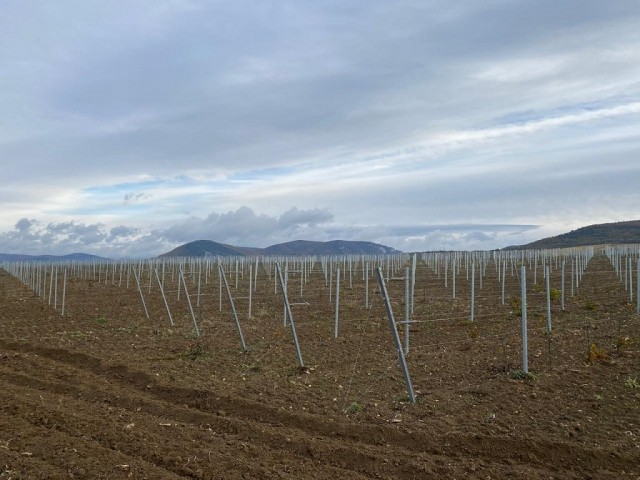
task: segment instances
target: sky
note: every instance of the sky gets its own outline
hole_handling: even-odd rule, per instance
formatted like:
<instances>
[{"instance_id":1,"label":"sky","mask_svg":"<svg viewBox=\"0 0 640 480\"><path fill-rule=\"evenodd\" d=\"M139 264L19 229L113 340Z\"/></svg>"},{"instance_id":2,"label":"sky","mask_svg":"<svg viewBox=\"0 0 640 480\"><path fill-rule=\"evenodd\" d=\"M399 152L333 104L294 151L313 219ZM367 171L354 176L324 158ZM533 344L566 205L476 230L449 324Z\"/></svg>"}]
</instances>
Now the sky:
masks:
<instances>
[{"instance_id":1,"label":"sky","mask_svg":"<svg viewBox=\"0 0 640 480\"><path fill-rule=\"evenodd\" d=\"M640 4L635 0L462 0L458 1L300 0L64 0L2 0L0 8L0 253L57 254L83 252L112 257L149 257L192 240L206 239L242 246L262 247L297 239L374 241L405 251L491 249L525 243L591 224L640 219Z\"/></svg>"}]
</instances>

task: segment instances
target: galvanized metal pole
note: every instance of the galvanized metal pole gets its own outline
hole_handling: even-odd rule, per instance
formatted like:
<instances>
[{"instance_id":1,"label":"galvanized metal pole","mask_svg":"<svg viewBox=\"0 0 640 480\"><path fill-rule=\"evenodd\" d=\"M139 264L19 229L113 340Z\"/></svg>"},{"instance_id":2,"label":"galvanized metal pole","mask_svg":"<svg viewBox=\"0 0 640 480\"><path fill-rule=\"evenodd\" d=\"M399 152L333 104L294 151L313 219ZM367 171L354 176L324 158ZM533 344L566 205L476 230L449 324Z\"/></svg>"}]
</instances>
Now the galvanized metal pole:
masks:
<instances>
[{"instance_id":1,"label":"galvanized metal pole","mask_svg":"<svg viewBox=\"0 0 640 480\"><path fill-rule=\"evenodd\" d=\"M369 263L366 263L365 270L365 308L368 309L369 307Z\"/></svg>"},{"instance_id":2,"label":"galvanized metal pole","mask_svg":"<svg viewBox=\"0 0 640 480\"><path fill-rule=\"evenodd\" d=\"M521 265L521 300L522 322L522 369L524 373L528 373L528 351L527 328L527 317L526 294L526 269L525 265Z\"/></svg>"},{"instance_id":3,"label":"galvanized metal pole","mask_svg":"<svg viewBox=\"0 0 640 480\"><path fill-rule=\"evenodd\" d=\"M253 275L253 266L251 263L249 266L249 295L248 318L251 319L252 317L252 297Z\"/></svg>"},{"instance_id":4,"label":"galvanized metal pole","mask_svg":"<svg viewBox=\"0 0 640 480\"><path fill-rule=\"evenodd\" d=\"M231 306L232 312L235 322L239 336L242 349L246 353L247 349L245 342L240 322L237 313L232 295L230 291L228 283L224 271L220 265L219 267L222 277L228 296L229 302Z\"/></svg>"},{"instance_id":5,"label":"galvanized metal pole","mask_svg":"<svg viewBox=\"0 0 640 480\"><path fill-rule=\"evenodd\" d=\"M502 267L502 276L501 281L502 279L501 292L501 304L504 305L505 303L505 292L506 272L506 268L507 262L503 260Z\"/></svg>"},{"instance_id":6,"label":"galvanized metal pole","mask_svg":"<svg viewBox=\"0 0 640 480\"><path fill-rule=\"evenodd\" d=\"M159 285L160 290L164 303L166 309L169 317L170 325L174 327L174 322L169 308L167 300L165 295L163 286L160 277L158 273L157 268L154 268L155 275Z\"/></svg>"},{"instance_id":7,"label":"galvanized metal pole","mask_svg":"<svg viewBox=\"0 0 640 480\"><path fill-rule=\"evenodd\" d=\"M336 293L335 297L336 301L335 308L334 336L334 338L338 338L339 328L339 317L340 295L340 270L338 267L336 275Z\"/></svg>"},{"instance_id":8,"label":"galvanized metal pole","mask_svg":"<svg viewBox=\"0 0 640 480\"><path fill-rule=\"evenodd\" d=\"M566 263L565 259L562 260L562 264L561 271L562 269L561 280L561 308L563 312L565 309L565 263Z\"/></svg>"},{"instance_id":9,"label":"galvanized metal pole","mask_svg":"<svg viewBox=\"0 0 640 480\"><path fill-rule=\"evenodd\" d=\"M194 325L196 336L199 337L200 333L196 318L193 309L192 305L188 291L182 268L180 266L179 277L179 282L181 279L184 289L184 293L188 303L189 308L192 318Z\"/></svg>"},{"instance_id":10,"label":"galvanized metal pole","mask_svg":"<svg viewBox=\"0 0 640 480\"><path fill-rule=\"evenodd\" d=\"M64 316L65 311L66 291L67 271L66 267L64 270L63 289L62 303L61 312L61 316Z\"/></svg>"},{"instance_id":11,"label":"galvanized metal pole","mask_svg":"<svg viewBox=\"0 0 640 480\"><path fill-rule=\"evenodd\" d=\"M405 268L405 319L405 355L408 355L410 346L410 327L409 323L410 311L410 293L409 272L409 268Z\"/></svg>"},{"instance_id":12,"label":"galvanized metal pole","mask_svg":"<svg viewBox=\"0 0 640 480\"><path fill-rule=\"evenodd\" d=\"M406 387L410 401L414 404L416 403L416 399L409 372L405 357L402 349L402 345L398 334L393 312L387 291L383 275L380 267L376 267L377 278L383 298L388 316L391 332L392 334L404 377Z\"/></svg>"},{"instance_id":13,"label":"galvanized metal pole","mask_svg":"<svg viewBox=\"0 0 640 480\"><path fill-rule=\"evenodd\" d=\"M297 356L300 367L304 367L304 364L300 348L296 331L295 323L291 312L286 289L280 268L278 263L276 262L275 266L278 277L285 306L291 328L293 338Z\"/></svg>"},{"instance_id":14,"label":"galvanized metal pole","mask_svg":"<svg viewBox=\"0 0 640 480\"><path fill-rule=\"evenodd\" d=\"M552 330L551 309L550 288L549 270L549 266L545 266L544 269L546 289L546 306L547 326L547 330L550 334Z\"/></svg>"},{"instance_id":15,"label":"galvanized metal pole","mask_svg":"<svg viewBox=\"0 0 640 480\"><path fill-rule=\"evenodd\" d=\"M417 265L417 254L414 253L413 256L412 260L411 281L411 314L414 314L415 296L416 271Z\"/></svg>"},{"instance_id":16,"label":"galvanized metal pole","mask_svg":"<svg viewBox=\"0 0 640 480\"><path fill-rule=\"evenodd\" d=\"M137 272L134 269L134 275L135 279L141 298L142 303L145 313L147 319L149 319L149 315L141 288Z\"/></svg>"},{"instance_id":17,"label":"galvanized metal pole","mask_svg":"<svg viewBox=\"0 0 640 480\"><path fill-rule=\"evenodd\" d=\"M471 279L471 289L470 312L470 321L473 322L474 320L474 315L475 293L475 260L472 260Z\"/></svg>"}]
</instances>

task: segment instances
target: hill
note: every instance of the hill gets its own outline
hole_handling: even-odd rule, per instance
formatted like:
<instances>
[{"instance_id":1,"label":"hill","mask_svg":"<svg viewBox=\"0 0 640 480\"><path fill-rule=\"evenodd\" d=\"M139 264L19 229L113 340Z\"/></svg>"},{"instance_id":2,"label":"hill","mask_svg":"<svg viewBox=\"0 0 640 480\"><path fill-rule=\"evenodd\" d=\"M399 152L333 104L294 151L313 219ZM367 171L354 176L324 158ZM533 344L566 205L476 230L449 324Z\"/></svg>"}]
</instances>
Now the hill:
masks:
<instances>
[{"instance_id":1,"label":"hill","mask_svg":"<svg viewBox=\"0 0 640 480\"><path fill-rule=\"evenodd\" d=\"M264 249L262 254L269 255L331 255L354 254L360 254L371 255L400 253L393 248L371 242L359 241L350 241L338 240L322 242L298 240L270 246Z\"/></svg>"},{"instance_id":2,"label":"hill","mask_svg":"<svg viewBox=\"0 0 640 480\"><path fill-rule=\"evenodd\" d=\"M102 260L107 260L106 258L83 253L75 253L61 256L55 255L36 255L14 254L4 254L0 253L0 261L44 261L48 262L65 261L73 261L71 260L79 261Z\"/></svg>"},{"instance_id":3,"label":"hill","mask_svg":"<svg viewBox=\"0 0 640 480\"><path fill-rule=\"evenodd\" d=\"M248 248L238 247L208 240L196 240L198 241L189 242L159 256L162 257L191 257L214 256L244 256L254 254L260 254L253 251L256 250L262 250Z\"/></svg>"},{"instance_id":4,"label":"hill","mask_svg":"<svg viewBox=\"0 0 640 480\"><path fill-rule=\"evenodd\" d=\"M159 257L183 257L192 256L196 257L207 256L224 256L291 255L295 256L312 255L341 255L364 254L370 255L400 253L393 248L371 242L351 241L336 240L327 242L320 242L300 240L273 245L265 248L239 247L207 240L190 242L161 255Z\"/></svg>"},{"instance_id":5,"label":"hill","mask_svg":"<svg viewBox=\"0 0 640 480\"><path fill-rule=\"evenodd\" d=\"M606 244L640 244L640 220L590 225L556 236L546 238L520 246L512 246L506 248L508 249L537 249L564 248L582 246Z\"/></svg>"}]
</instances>

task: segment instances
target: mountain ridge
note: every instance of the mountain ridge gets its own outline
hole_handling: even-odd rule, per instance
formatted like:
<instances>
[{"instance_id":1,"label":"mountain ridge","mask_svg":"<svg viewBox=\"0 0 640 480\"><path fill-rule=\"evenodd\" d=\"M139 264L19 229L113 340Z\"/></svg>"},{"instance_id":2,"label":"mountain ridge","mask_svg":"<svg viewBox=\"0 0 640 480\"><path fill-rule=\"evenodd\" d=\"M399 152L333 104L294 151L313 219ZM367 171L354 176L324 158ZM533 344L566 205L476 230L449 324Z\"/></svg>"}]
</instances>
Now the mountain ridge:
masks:
<instances>
[{"instance_id":1,"label":"mountain ridge","mask_svg":"<svg viewBox=\"0 0 640 480\"><path fill-rule=\"evenodd\" d=\"M7 261L11 262L16 261L44 261L48 262L57 261L66 261L77 260L81 261L94 260L107 260L107 258L85 253L75 253L64 255L39 255L17 254L10 254L0 253L0 261Z\"/></svg>"},{"instance_id":2,"label":"mountain ridge","mask_svg":"<svg viewBox=\"0 0 640 480\"><path fill-rule=\"evenodd\" d=\"M625 221L588 225L563 234L545 238L523 245L508 246L504 250L537 249L566 248L595 245L610 244L640 244L640 220Z\"/></svg>"},{"instance_id":3,"label":"mountain ridge","mask_svg":"<svg viewBox=\"0 0 640 480\"><path fill-rule=\"evenodd\" d=\"M362 254L383 254L402 253L397 250L387 246L371 242L359 241L334 240L325 242L298 240L272 245L264 248L250 247L240 247L208 240L196 240L177 247L170 251L158 256L161 257L214 256L251 256L268 255L272 256L283 255L301 256L306 255L339 255Z\"/></svg>"}]
</instances>

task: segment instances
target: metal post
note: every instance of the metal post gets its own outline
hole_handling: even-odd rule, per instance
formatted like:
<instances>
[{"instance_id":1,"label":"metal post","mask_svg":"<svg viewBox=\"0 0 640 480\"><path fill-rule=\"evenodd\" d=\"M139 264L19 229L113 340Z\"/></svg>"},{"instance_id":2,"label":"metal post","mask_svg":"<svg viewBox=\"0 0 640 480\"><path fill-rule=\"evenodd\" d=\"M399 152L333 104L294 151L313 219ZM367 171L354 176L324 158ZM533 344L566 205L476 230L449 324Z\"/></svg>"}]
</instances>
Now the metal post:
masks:
<instances>
[{"instance_id":1,"label":"metal post","mask_svg":"<svg viewBox=\"0 0 640 480\"><path fill-rule=\"evenodd\" d=\"M452 267L452 298L455 299L456 295L456 260L455 255L454 255Z\"/></svg>"},{"instance_id":2,"label":"metal post","mask_svg":"<svg viewBox=\"0 0 640 480\"><path fill-rule=\"evenodd\" d=\"M340 295L340 270L338 267L336 274L336 293L335 297L336 301L335 308L335 315L334 334L334 338L338 338L339 326L339 317Z\"/></svg>"},{"instance_id":3,"label":"metal post","mask_svg":"<svg viewBox=\"0 0 640 480\"><path fill-rule=\"evenodd\" d=\"M368 309L369 307L369 263L366 263L365 270L365 308Z\"/></svg>"},{"instance_id":4,"label":"metal post","mask_svg":"<svg viewBox=\"0 0 640 480\"><path fill-rule=\"evenodd\" d=\"M170 325L174 327L174 322L170 311L166 297L164 291L163 286L156 268L154 268L155 275L159 285L160 290L164 303L166 309L169 317Z\"/></svg>"},{"instance_id":5,"label":"metal post","mask_svg":"<svg viewBox=\"0 0 640 480\"><path fill-rule=\"evenodd\" d=\"M283 298L287 314L289 318L289 322L291 329L297 356L300 367L304 368L304 363L300 349L294 320L291 312L286 289L280 268L278 263L276 262L275 266L279 281Z\"/></svg>"},{"instance_id":6,"label":"metal post","mask_svg":"<svg viewBox=\"0 0 640 480\"><path fill-rule=\"evenodd\" d=\"M233 316L235 321L240 340L241 345L244 352L248 351L247 350L240 322L237 313L231 292L230 291L228 283L224 271L220 265L219 267L222 277L231 307Z\"/></svg>"},{"instance_id":7,"label":"metal post","mask_svg":"<svg viewBox=\"0 0 640 480\"><path fill-rule=\"evenodd\" d=\"M200 306L201 286L202 267L202 263L200 260L199 263L198 275L197 292L197 299L196 306L198 307Z\"/></svg>"},{"instance_id":8,"label":"metal post","mask_svg":"<svg viewBox=\"0 0 640 480\"><path fill-rule=\"evenodd\" d=\"M253 274L253 266L251 263L249 266L249 301L248 314L248 318L251 319L252 317L252 296Z\"/></svg>"},{"instance_id":9,"label":"metal post","mask_svg":"<svg viewBox=\"0 0 640 480\"><path fill-rule=\"evenodd\" d=\"M565 309L565 259L562 260L562 264L561 271L562 269L561 280L561 308L563 312Z\"/></svg>"},{"instance_id":10,"label":"metal post","mask_svg":"<svg viewBox=\"0 0 640 480\"><path fill-rule=\"evenodd\" d=\"M405 352L404 350L405 355L408 355L410 346L410 326L409 322L410 312L410 293L409 272L409 268L405 268L405 319Z\"/></svg>"},{"instance_id":11,"label":"metal post","mask_svg":"<svg viewBox=\"0 0 640 480\"><path fill-rule=\"evenodd\" d=\"M62 305L61 310L61 316L64 316L65 310L66 290L67 273L67 269L65 268L64 270L63 287Z\"/></svg>"},{"instance_id":12,"label":"metal post","mask_svg":"<svg viewBox=\"0 0 640 480\"><path fill-rule=\"evenodd\" d=\"M145 313L147 319L149 319L149 315L141 288L138 275L136 271L134 269L134 275L137 287L140 294L142 303Z\"/></svg>"},{"instance_id":13,"label":"metal post","mask_svg":"<svg viewBox=\"0 0 640 480\"><path fill-rule=\"evenodd\" d=\"M544 269L546 288L546 307L547 325L547 329L548 333L551 333L552 329L551 311L550 288L549 270L549 266L545 266Z\"/></svg>"},{"instance_id":14,"label":"metal post","mask_svg":"<svg viewBox=\"0 0 640 480\"><path fill-rule=\"evenodd\" d=\"M189 308L192 318L194 325L196 336L199 337L200 333L196 318L193 310L192 305L188 291L182 268L180 268L179 275L179 282L181 279L184 289L184 293L188 303Z\"/></svg>"},{"instance_id":15,"label":"metal post","mask_svg":"<svg viewBox=\"0 0 640 480\"><path fill-rule=\"evenodd\" d=\"M58 282L58 268L56 265L55 272L55 277L54 296L54 310L57 309L57 302Z\"/></svg>"},{"instance_id":16,"label":"metal post","mask_svg":"<svg viewBox=\"0 0 640 480\"><path fill-rule=\"evenodd\" d=\"M502 267L502 276L501 281L502 279L501 292L501 302L503 306L505 303L505 292L506 272L506 268L507 262L503 260Z\"/></svg>"},{"instance_id":17,"label":"metal post","mask_svg":"<svg viewBox=\"0 0 640 480\"><path fill-rule=\"evenodd\" d=\"M414 253L413 256L412 260L411 281L411 314L414 314L415 296L416 271L417 263L417 254Z\"/></svg>"},{"instance_id":18,"label":"metal post","mask_svg":"<svg viewBox=\"0 0 640 480\"><path fill-rule=\"evenodd\" d=\"M527 317L526 294L526 268L523 264L521 267L521 300L522 322L522 369L524 373L528 373L528 352L527 329Z\"/></svg>"},{"instance_id":19,"label":"metal post","mask_svg":"<svg viewBox=\"0 0 640 480\"><path fill-rule=\"evenodd\" d=\"M403 373L406 387L411 403L416 404L416 399L408 368L397 329L391 305L382 273L381 268L377 266L376 271L378 281L385 305L388 316L391 331Z\"/></svg>"},{"instance_id":20,"label":"metal post","mask_svg":"<svg viewBox=\"0 0 640 480\"><path fill-rule=\"evenodd\" d=\"M474 320L474 315L475 293L475 260L472 260L471 279L471 291L470 314L470 321L473 322Z\"/></svg>"}]
</instances>

